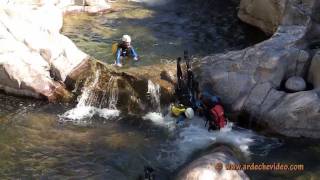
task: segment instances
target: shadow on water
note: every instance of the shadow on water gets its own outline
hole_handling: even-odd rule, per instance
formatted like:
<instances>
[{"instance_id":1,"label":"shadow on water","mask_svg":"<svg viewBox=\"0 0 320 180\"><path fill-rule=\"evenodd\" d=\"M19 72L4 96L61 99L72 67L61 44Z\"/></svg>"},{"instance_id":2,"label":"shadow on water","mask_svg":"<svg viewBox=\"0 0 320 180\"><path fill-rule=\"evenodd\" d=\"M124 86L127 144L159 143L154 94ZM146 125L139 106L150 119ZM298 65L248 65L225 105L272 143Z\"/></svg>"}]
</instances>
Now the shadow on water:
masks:
<instances>
[{"instance_id":1,"label":"shadow on water","mask_svg":"<svg viewBox=\"0 0 320 180\"><path fill-rule=\"evenodd\" d=\"M109 63L113 63L114 58L111 51L111 45L113 41L117 41L123 34L130 34L133 39L133 45L137 50L142 60L139 65L144 65L162 63L180 56L184 49L188 49L190 53L199 58L210 54L222 52L230 50L241 49L266 39L267 37L260 31L252 27L241 22L237 17L237 7L240 0L232 0L226 1L222 0L208 1L210 0L192 1L170 0L163 4L137 3L121 1L113 4L119 11L108 14L95 16L85 15L70 15L65 18L63 33L72 39L77 45L81 49L97 58Z\"/></svg>"}]
</instances>

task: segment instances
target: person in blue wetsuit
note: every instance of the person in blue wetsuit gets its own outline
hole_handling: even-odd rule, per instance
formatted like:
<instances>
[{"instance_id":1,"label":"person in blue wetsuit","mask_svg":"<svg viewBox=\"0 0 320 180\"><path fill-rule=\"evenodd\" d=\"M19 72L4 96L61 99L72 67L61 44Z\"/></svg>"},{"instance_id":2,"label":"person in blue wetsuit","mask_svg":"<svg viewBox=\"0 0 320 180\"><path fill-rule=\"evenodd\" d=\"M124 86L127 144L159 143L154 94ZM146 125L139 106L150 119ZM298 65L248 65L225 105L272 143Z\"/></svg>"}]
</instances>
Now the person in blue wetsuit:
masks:
<instances>
[{"instance_id":1,"label":"person in blue wetsuit","mask_svg":"<svg viewBox=\"0 0 320 180\"><path fill-rule=\"evenodd\" d=\"M123 57L129 57L134 59L132 60L138 61L138 55L134 49L131 44L131 37L128 35L123 35L121 39L121 42L117 44L116 56L116 60L115 65L120 67L122 66L121 59Z\"/></svg>"}]
</instances>

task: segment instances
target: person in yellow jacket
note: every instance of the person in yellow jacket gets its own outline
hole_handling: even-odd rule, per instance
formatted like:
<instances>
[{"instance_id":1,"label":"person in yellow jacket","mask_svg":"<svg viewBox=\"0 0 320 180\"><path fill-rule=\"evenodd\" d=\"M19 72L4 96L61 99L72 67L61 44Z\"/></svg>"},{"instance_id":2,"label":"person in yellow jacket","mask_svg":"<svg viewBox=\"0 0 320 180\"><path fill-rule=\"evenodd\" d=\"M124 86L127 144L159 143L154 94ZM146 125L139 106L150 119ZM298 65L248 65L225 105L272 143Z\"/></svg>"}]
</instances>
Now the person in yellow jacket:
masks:
<instances>
[{"instance_id":1,"label":"person in yellow jacket","mask_svg":"<svg viewBox=\"0 0 320 180\"><path fill-rule=\"evenodd\" d=\"M177 119L176 123L179 124L183 123L186 118L188 119L192 119L194 116L194 112L192 108L184 106L185 105L179 104L174 104L170 106L171 115L175 117L177 117Z\"/></svg>"}]
</instances>

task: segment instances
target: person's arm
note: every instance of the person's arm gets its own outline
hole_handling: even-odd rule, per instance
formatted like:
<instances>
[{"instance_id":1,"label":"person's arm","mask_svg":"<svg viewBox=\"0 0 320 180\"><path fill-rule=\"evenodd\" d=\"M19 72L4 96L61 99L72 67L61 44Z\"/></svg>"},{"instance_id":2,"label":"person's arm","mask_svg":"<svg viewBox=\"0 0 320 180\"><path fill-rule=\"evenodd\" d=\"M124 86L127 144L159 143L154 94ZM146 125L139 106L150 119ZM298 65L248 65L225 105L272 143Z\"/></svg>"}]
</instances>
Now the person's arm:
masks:
<instances>
[{"instance_id":1,"label":"person's arm","mask_svg":"<svg viewBox=\"0 0 320 180\"><path fill-rule=\"evenodd\" d=\"M138 55L132 46L130 48L132 56L133 56L134 60L138 60Z\"/></svg>"},{"instance_id":2,"label":"person's arm","mask_svg":"<svg viewBox=\"0 0 320 180\"><path fill-rule=\"evenodd\" d=\"M118 48L116 54L116 64L121 64L120 60L121 52L121 48Z\"/></svg>"}]
</instances>

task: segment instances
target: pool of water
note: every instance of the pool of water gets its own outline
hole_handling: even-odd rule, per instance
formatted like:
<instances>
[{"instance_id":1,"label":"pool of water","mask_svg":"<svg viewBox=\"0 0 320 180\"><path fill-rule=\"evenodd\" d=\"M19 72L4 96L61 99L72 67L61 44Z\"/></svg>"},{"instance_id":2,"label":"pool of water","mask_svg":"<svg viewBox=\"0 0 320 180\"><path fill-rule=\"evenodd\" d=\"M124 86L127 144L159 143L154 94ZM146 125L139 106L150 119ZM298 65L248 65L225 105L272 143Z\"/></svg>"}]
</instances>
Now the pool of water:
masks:
<instances>
[{"instance_id":1,"label":"pool of water","mask_svg":"<svg viewBox=\"0 0 320 180\"><path fill-rule=\"evenodd\" d=\"M267 38L264 34L256 29L241 22L237 17L237 7L240 0L217 0L213 1L207 0L196 1L168 0L142 1L150 3L138 3L120 0L112 4L116 12L99 15L78 14L74 15L69 15L64 18L64 25L62 33L66 35L73 40L80 49L100 60L110 63L114 63L114 56L111 50L112 43L118 41L124 33L132 36L132 43L141 58L140 62L132 65L144 65L161 63L169 61L183 55L183 51L186 50L195 57L202 57L214 53L243 48L261 41Z\"/></svg>"},{"instance_id":2,"label":"pool of water","mask_svg":"<svg viewBox=\"0 0 320 180\"><path fill-rule=\"evenodd\" d=\"M240 153L238 158L246 162L276 162L305 164L305 172L246 172L249 176L255 179L275 178L279 179L288 178L303 178L318 177L319 167L319 141L273 137L267 137L250 130L232 125L220 132L208 132L204 126L204 121L196 119L181 127L176 127L174 119L156 113L152 113L139 117L120 116L116 118L107 119L99 116L93 116L83 124L61 121L60 115L75 107L75 104L48 104L43 102L1 95L0 99L7 104L1 104L0 129L0 178L19 179L61 179L72 178L81 179L85 178L96 179L136 179L143 174L144 165L154 167L158 179L171 179L176 170L192 158L197 158L197 153L219 142L236 148Z\"/></svg>"}]
</instances>

